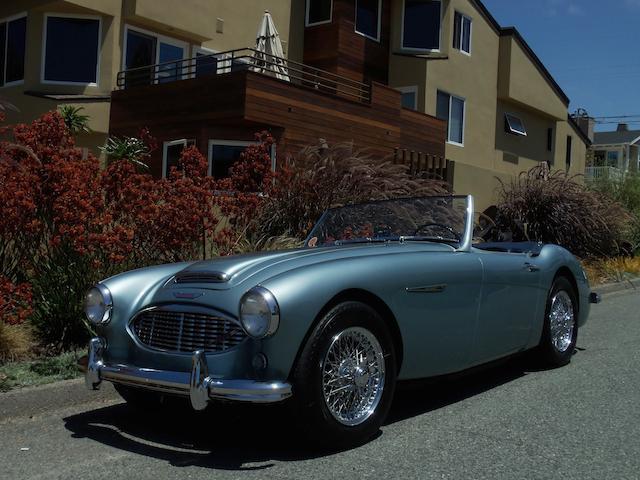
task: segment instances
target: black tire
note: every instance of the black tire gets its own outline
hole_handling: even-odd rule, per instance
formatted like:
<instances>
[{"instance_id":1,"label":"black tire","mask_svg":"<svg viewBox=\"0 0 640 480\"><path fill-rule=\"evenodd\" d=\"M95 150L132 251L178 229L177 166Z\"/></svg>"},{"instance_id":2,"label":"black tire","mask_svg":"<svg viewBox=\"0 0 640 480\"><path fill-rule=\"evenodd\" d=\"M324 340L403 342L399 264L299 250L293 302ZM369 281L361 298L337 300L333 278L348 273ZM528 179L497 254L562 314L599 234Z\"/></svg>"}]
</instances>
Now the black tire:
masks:
<instances>
[{"instance_id":1,"label":"black tire","mask_svg":"<svg viewBox=\"0 0 640 480\"><path fill-rule=\"evenodd\" d=\"M303 350L292 375L295 407L301 432L313 445L326 449L336 450L356 446L366 441L378 432L388 413L394 395L397 373L396 355L392 338L384 321L378 313L368 305L353 301L348 301L340 304L333 308L324 316L313 330ZM353 327L365 330L374 336L382 350L384 361L384 380L381 393L377 405L365 420L356 425L348 426L337 420L327 406L323 391L323 371L324 360L335 337Z\"/></svg>"},{"instance_id":2,"label":"black tire","mask_svg":"<svg viewBox=\"0 0 640 480\"><path fill-rule=\"evenodd\" d=\"M545 366L550 367L557 367L565 365L569 363L574 352L577 340L578 330L578 306L577 295L573 286L569 280L564 276L560 276L555 278L547 298L543 328L540 342L536 351L538 360ZM550 314L553 298L561 292L566 292L571 301L574 319L573 329L569 346L563 350L558 349L554 344L552 337Z\"/></svg>"}]
</instances>

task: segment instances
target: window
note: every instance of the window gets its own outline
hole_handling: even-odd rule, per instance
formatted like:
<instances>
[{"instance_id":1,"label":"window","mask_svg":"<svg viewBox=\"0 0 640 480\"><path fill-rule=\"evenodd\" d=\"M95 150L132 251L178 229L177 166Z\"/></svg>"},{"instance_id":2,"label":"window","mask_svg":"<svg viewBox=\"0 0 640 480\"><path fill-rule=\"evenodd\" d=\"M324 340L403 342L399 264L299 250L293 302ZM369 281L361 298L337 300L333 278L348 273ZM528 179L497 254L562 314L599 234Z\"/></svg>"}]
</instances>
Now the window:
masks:
<instances>
[{"instance_id":1,"label":"window","mask_svg":"<svg viewBox=\"0 0 640 480\"><path fill-rule=\"evenodd\" d=\"M217 179L229 177L229 171L233 164L240 159L240 155L244 152L247 146L256 142L244 141L209 140L209 174Z\"/></svg>"},{"instance_id":2,"label":"window","mask_svg":"<svg viewBox=\"0 0 640 480\"><path fill-rule=\"evenodd\" d=\"M417 110L417 101L418 101L417 97L418 93L417 90L417 86L412 86L408 87L399 87L398 89L401 93L401 101L402 107L414 110Z\"/></svg>"},{"instance_id":3,"label":"window","mask_svg":"<svg viewBox=\"0 0 640 480\"><path fill-rule=\"evenodd\" d=\"M21 17L10 19L0 21L0 86L17 83L24 80L24 74L26 43L26 24L27 18L25 13Z\"/></svg>"},{"instance_id":4,"label":"window","mask_svg":"<svg viewBox=\"0 0 640 480\"><path fill-rule=\"evenodd\" d=\"M505 131L508 133L521 136L527 136L526 129L522 120L514 115L505 112Z\"/></svg>"},{"instance_id":5,"label":"window","mask_svg":"<svg viewBox=\"0 0 640 480\"><path fill-rule=\"evenodd\" d=\"M566 159L566 169L567 173L570 169L572 160L572 138L571 136L567 136L567 140Z\"/></svg>"},{"instance_id":6,"label":"window","mask_svg":"<svg viewBox=\"0 0 640 480\"><path fill-rule=\"evenodd\" d=\"M187 44L183 42L139 29L133 29L127 26L125 30L125 52L123 63L123 70L137 69L126 73L125 81L128 86L170 82L183 78L189 73L181 61L186 58L187 50ZM150 66L160 63L167 63L156 68ZM150 67L146 69L140 67Z\"/></svg>"},{"instance_id":7,"label":"window","mask_svg":"<svg viewBox=\"0 0 640 480\"><path fill-rule=\"evenodd\" d=\"M188 146L195 145L195 140L179 139L181 140L169 141L163 143L163 153L162 176L166 178L168 177L172 167L179 169L179 162L183 149Z\"/></svg>"},{"instance_id":8,"label":"window","mask_svg":"<svg viewBox=\"0 0 640 480\"><path fill-rule=\"evenodd\" d=\"M465 53L470 54L471 52L471 41L472 19L469 17L459 12L455 12L454 19L454 30L453 47Z\"/></svg>"},{"instance_id":9,"label":"window","mask_svg":"<svg viewBox=\"0 0 640 480\"><path fill-rule=\"evenodd\" d=\"M448 142L462 146L464 143L464 127L465 105L465 100L441 91L437 91L437 98L436 117L448 121L448 132L447 136Z\"/></svg>"},{"instance_id":10,"label":"window","mask_svg":"<svg viewBox=\"0 0 640 480\"><path fill-rule=\"evenodd\" d=\"M607 155L606 166L616 167L617 168L618 167L619 157L619 152L617 151L608 151L606 155Z\"/></svg>"},{"instance_id":11,"label":"window","mask_svg":"<svg viewBox=\"0 0 640 480\"><path fill-rule=\"evenodd\" d=\"M380 37L381 7L381 0L356 0L356 22L355 31L365 36L374 40L379 41Z\"/></svg>"},{"instance_id":12,"label":"window","mask_svg":"<svg viewBox=\"0 0 640 480\"><path fill-rule=\"evenodd\" d=\"M418 50L440 50L441 11L441 0L404 0L403 24L402 29L402 48Z\"/></svg>"},{"instance_id":13,"label":"window","mask_svg":"<svg viewBox=\"0 0 640 480\"><path fill-rule=\"evenodd\" d=\"M547 151L550 151L550 153L553 149L553 135L554 129L552 128L548 128L547 131Z\"/></svg>"},{"instance_id":14,"label":"window","mask_svg":"<svg viewBox=\"0 0 640 480\"><path fill-rule=\"evenodd\" d=\"M310 26L328 23L332 22L332 16L333 0L307 0L306 5L306 26Z\"/></svg>"},{"instance_id":15,"label":"window","mask_svg":"<svg viewBox=\"0 0 640 480\"><path fill-rule=\"evenodd\" d=\"M72 16L52 16L46 15L44 40L45 38L43 80L44 82L89 84L96 85L98 80L101 22L98 17Z\"/></svg>"}]
</instances>

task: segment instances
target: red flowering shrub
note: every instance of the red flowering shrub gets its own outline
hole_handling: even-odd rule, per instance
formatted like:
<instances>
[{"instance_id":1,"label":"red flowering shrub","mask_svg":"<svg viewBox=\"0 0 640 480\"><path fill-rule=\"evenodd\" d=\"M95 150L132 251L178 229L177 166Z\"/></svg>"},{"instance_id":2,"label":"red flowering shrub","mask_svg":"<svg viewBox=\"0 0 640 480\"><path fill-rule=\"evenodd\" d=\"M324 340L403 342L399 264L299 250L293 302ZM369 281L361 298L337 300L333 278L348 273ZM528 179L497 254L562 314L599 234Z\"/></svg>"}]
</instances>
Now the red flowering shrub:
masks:
<instances>
[{"instance_id":1,"label":"red flowering shrub","mask_svg":"<svg viewBox=\"0 0 640 480\"><path fill-rule=\"evenodd\" d=\"M0 276L0 322L11 325L17 325L25 322L32 312L32 294L31 287L28 283L14 284L5 277Z\"/></svg>"}]
</instances>

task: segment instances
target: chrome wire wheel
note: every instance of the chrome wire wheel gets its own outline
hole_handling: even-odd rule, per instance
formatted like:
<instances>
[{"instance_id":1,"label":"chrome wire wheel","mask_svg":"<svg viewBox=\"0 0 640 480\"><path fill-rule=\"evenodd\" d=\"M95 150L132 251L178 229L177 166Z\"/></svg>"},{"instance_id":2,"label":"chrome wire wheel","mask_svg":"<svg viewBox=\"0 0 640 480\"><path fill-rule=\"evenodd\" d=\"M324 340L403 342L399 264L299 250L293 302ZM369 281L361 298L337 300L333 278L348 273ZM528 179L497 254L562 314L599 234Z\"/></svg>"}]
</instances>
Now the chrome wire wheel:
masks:
<instances>
[{"instance_id":1,"label":"chrome wire wheel","mask_svg":"<svg viewBox=\"0 0 640 480\"><path fill-rule=\"evenodd\" d=\"M322 372L322 388L325 405L336 420L346 426L355 426L363 423L375 412L380 402L384 390L385 374L385 361L382 348L376 337L367 329L360 327L352 327L342 331L333 337L321 366Z\"/></svg>"},{"instance_id":2,"label":"chrome wire wheel","mask_svg":"<svg viewBox=\"0 0 640 480\"><path fill-rule=\"evenodd\" d=\"M549 315L549 320L551 341L554 347L559 353L565 353L572 343L575 326L575 318L573 304L570 296L565 290L560 290L552 297Z\"/></svg>"}]
</instances>

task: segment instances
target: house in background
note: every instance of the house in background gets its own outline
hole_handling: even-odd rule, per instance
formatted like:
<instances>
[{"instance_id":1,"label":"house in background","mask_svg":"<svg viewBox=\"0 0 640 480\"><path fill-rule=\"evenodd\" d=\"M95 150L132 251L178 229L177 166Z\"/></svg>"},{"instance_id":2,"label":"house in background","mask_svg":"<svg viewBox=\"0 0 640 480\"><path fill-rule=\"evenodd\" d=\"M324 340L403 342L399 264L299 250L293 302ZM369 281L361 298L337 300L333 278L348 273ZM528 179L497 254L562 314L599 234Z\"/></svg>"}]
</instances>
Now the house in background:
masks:
<instances>
[{"instance_id":1,"label":"house in background","mask_svg":"<svg viewBox=\"0 0 640 480\"><path fill-rule=\"evenodd\" d=\"M516 29L501 27L479 0L215 0L208 1L182 0L178 9L171 0L66 0L58 2L32 0L21 4L2 4L0 14L13 34L4 33L12 57L3 59L8 66L24 50L23 79L15 78L19 69L10 66L2 93L21 109L25 120L65 102L84 106L92 119L93 136L80 139L87 146L101 145L107 135L135 135L141 127L148 126L163 146L151 160L153 173L164 176L185 145L194 144L209 160L211 174L222 177L257 130L268 129L277 139L277 158L323 138L329 143L352 141L356 147L367 147L379 158L391 157L449 181L457 193L474 193L481 211L495 203L498 183L543 162L570 173L583 173L588 139L567 115L569 99ZM288 79L278 79L257 67L255 52L246 48L254 45L256 29L265 8L271 11L286 48ZM9 22L27 16L13 27Z\"/></svg>"},{"instance_id":2,"label":"house in background","mask_svg":"<svg viewBox=\"0 0 640 480\"><path fill-rule=\"evenodd\" d=\"M587 179L609 178L621 178L625 172L636 172L640 171L640 130L629 130L628 124L618 124L616 131L595 133L592 148L593 165L587 166L586 171L586 175Z\"/></svg>"}]
</instances>

